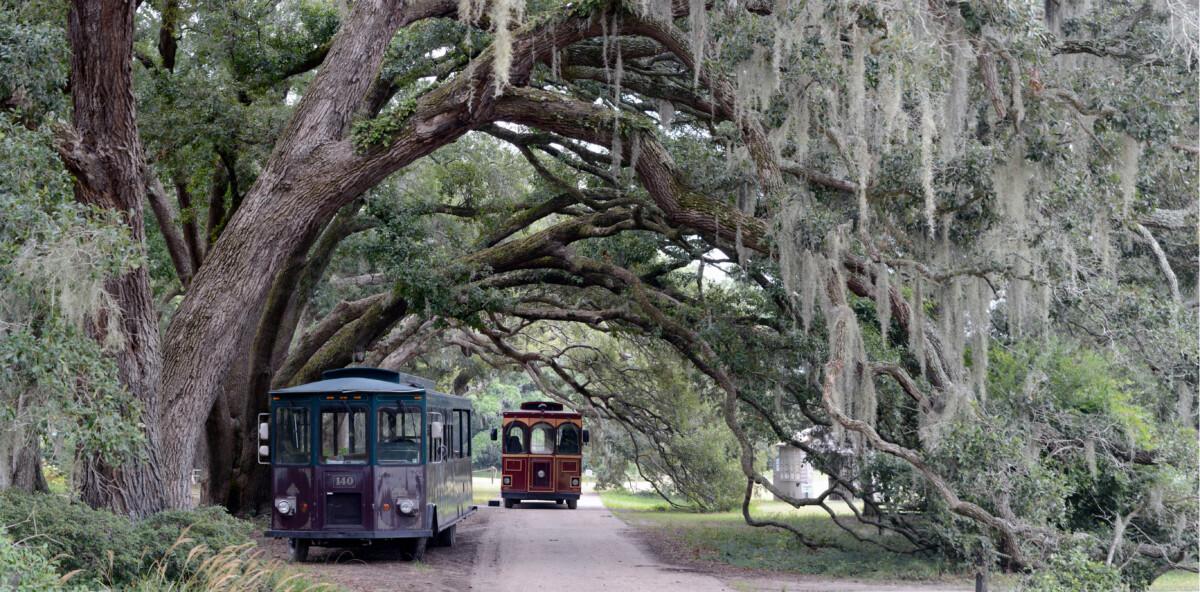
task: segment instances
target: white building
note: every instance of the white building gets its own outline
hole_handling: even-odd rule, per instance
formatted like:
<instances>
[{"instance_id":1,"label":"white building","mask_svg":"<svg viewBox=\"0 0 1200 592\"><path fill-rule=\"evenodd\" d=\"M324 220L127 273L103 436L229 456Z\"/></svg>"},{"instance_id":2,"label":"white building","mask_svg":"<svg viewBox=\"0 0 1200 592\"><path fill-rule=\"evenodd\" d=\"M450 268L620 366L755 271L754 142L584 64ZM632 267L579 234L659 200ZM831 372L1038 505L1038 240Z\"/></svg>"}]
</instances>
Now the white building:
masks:
<instances>
[{"instance_id":1,"label":"white building","mask_svg":"<svg viewBox=\"0 0 1200 592\"><path fill-rule=\"evenodd\" d=\"M829 481L828 476L815 469L807 460L805 452L801 449L785 443L775 445L775 456L772 479L773 484L782 491L792 497L814 497L819 495L827 489Z\"/></svg>"}]
</instances>

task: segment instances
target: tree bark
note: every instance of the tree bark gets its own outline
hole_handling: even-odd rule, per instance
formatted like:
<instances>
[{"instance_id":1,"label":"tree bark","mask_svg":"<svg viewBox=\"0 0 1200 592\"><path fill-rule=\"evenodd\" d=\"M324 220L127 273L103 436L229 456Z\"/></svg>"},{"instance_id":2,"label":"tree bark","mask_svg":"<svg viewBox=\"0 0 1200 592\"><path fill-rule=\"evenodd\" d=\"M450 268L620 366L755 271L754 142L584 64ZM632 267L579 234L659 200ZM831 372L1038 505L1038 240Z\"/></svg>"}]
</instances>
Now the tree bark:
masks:
<instances>
[{"instance_id":1,"label":"tree bark","mask_svg":"<svg viewBox=\"0 0 1200 592\"><path fill-rule=\"evenodd\" d=\"M48 492L49 488L42 472L40 447L36 433L22 417L28 412L28 396L18 396L15 409L15 420L0 430L0 492L10 488L26 492Z\"/></svg>"},{"instance_id":2,"label":"tree bark","mask_svg":"<svg viewBox=\"0 0 1200 592\"><path fill-rule=\"evenodd\" d=\"M192 204L191 195L185 178L176 177L174 181L178 203L182 218L183 236L191 262L193 271L199 268L202 263L204 255L203 247L206 243L201 240L196 220L196 215Z\"/></svg>"},{"instance_id":3,"label":"tree bark","mask_svg":"<svg viewBox=\"0 0 1200 592\"><path fill-rule=\"evenodd\" d=\"M228 467L217 467L210 471L223 473L221 483L213 483L210 491L233 514L249 514L270 505L270 469L258 463L257 446L257 417L268 410L268 394L273 376L282 363L297 327L301 309L306 305L339 243L348 236L366 227L357 217L362 202L356 200L339 212L315 241L311 236L304 238L304 245L313 245L305 255L304 250L296 251L274 281L262 310L245 362L247 366L244 381L228 384L222 397L231 399L235 390L239 395L236 402L242 409L228 420L231 425L231 457L225 461ZM220 405L215 405L209 423L217 419ZM223 406L231 412L231 402Z\"/></svg>"},{"instance_id":4,"label":"tree bark","mask_svg":"<svg viewBox=\"0 0 1200 592\"><path fill-rule=\"evenodd\" d=\"M134 0L74 0L69 11L67 32L71 47L72 128L62 130L58 148L66 166L76 177L75 194L78 202L120 212L134 240L144 245L143 178L144 155L136 124L132 80L133 19L136 8ZM90 333L101 341L114 330L123 334L123 346L115 355L120 380L141 404L146 444L142 461L114 467L92 456L80 459L77 467L82 499L94 507L106 506L124 514L145 515L167 507L187 505L188 493L185 480L168 478L169 468L181 459L164 448L160 420L163 408L157 395L162 366L157 317L145 265L105 283L120 310L120 318L100 315L90 321Z\"/></svg>"},{"instance_id":5,"label":"tree bark","mask_svg":"<svg viewBox=\"0 0 1200 592\"><path fill-rule=\"evenodd\" d=\"M407 301L395 294L388 294L381 298L377 299L360 315L352 321L344 325L321 346L303 365L290 380L290 384L301 384L317 380L324 370L344 366L351 363L356 352L365 352L368 346L383 335L394 323L404 317L408 309Z\"/></svg>"},{"instance_id":6,"label":"tree bark","mask_svg":"<svg viewBox=\"0 0 1200 592\"><path fill-rule=\"evenodd\" d=\"M303 239L324 224L338 209L392 173L495 118L496 84L492 77L493 52L485 52L458 75L418 98L413 113L386 143L361 153L349 136L351 120L378 74L384 51L398 28L416 20L454 12L457 3L446 0L366 0L354 3L330 47L327 58L306 91L255 182L231 216L212 216L209 221L229 219L210 228L210 241L218 234L171 322L160 347L156 317L145 267L110 282L110 289L121 307L126 346L117 356L122 381L142 403L147 445L143 459L114 468L96 462L80 464L85 500L136 515L190 505L189 474L206 418L223 387L244 335L254 330L263 299L289 258L305 247ZM144 242L142 152L135 121L131 77L134 2L130 0L75 0L68 25L72 48L72 87L76 134L67 134L60 153L77 179L79 201L122 211L136 240ZM605 33L600 19L571 15L520 32L514 41L511 85L526 83L534 63L547 60L554 49ZM342 335L357 344L375 323L362 322ZM228 180L214 181L214 210L221 210ZM94 322L97 336L118 321L101 317ZM400 309L400 301L375 309L381 319ZM500 245L499 257L512 250Z\"/></svg>"},{"instance_id":7,"label":"tree bark","mask_svg":"<svg viewBox=\"0 0 1200 592\"><path fill-rule=\"evenodd\" d=\"M176 223L176 218L168 200L163 186L149 166L144 166L142 173L146 184L147 196L155 215L161 233L168 249L168 253L182 286L186 289L189 284L194 273L193 259Z\"/></svg>"}]
</instances>

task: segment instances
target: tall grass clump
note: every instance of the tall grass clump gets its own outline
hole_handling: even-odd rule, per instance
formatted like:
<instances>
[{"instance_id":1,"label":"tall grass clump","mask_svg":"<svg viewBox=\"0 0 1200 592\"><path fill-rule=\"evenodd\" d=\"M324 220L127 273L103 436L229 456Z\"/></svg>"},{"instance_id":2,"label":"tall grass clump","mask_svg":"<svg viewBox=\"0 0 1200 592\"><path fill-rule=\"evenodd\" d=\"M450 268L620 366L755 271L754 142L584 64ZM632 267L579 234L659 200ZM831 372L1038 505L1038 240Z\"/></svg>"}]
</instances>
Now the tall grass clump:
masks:
<instances>
[{"instance_id":1,"label":"tall grass clump","mask_svg":"<svg viewBox=\"0 0 1200 592\"><path fill-rule=\"evenodd\" d=\"M154 562L149 571L125 589L134 592L311 592L337 589L326 584L314 584L306 580L300 572L289 571L279 560L267 560L263 551L250 542L230 546L214 551L202 544L195 544L185 531L159 560ZM174 552L184 550L182 563L176 565L171 558L176 556Z\"/></svg>"}]
</instances>

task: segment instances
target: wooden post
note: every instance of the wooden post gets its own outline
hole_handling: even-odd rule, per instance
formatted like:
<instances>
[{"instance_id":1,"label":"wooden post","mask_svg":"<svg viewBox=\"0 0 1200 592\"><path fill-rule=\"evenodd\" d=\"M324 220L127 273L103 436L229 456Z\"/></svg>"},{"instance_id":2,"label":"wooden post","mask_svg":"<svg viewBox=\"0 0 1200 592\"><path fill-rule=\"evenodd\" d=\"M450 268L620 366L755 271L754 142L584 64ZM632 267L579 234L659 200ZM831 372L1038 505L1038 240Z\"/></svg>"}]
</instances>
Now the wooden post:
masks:
<instances>
[{"instance_id":1,"label":"wooden post","mask_svg":"<svg viewBox=\"0 0 1200 592\"><path fill-rule=\"evenodd\" d=\"M987 582L987 573L986 569L981 569L976 573L975 582L975 592L987 592L988 587Z\"/></svg>"}]
</instances>

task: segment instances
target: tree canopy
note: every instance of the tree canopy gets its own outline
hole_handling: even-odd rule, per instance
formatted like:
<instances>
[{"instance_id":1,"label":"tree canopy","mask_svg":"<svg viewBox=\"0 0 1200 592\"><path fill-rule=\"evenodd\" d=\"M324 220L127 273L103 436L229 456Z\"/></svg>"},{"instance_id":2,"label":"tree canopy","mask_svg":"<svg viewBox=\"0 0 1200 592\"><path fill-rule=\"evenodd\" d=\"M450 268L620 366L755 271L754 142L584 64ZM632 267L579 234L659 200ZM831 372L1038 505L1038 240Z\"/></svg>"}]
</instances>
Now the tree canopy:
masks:
<instances>
[{"instance_id":1,"label":"tree canopy","mask_svg":"<svg viewBox=\"0 0 1200 592\"><path fill-rule=\"evenodd\" d=\"M28 415L27 392L60 402L0 452L28 455L60 424L124 426L70 442L82 499L139 516L183 505L192 466L208 469L207 500L240 510L260 504L265 474L256 466L252 420L269 388L312 380L323 370L355 363L426 371L455 392L471 392L494 376L523 372L532 386L602 420L612 447L672 500L702 508L730 507L759 485L797 507L854 497L864 506L854 521L878 527L878 542L974 564L1035 571L1078 560L1140 588L1165 569L1196 564L1197 353L1197 9L1189 2L1024 2L664 1L241 0L226 2L75 0L67 11L55 3L8 3L0 14L0 140L7 171L0 173L0 272L5 280L3 408ZM831 489L809 499L780 492L762 472L761 453L775 441L799 446L831 479ZM749 524L803 531L754 517L743 505ZM39 357L67 360L47 370Z\"/></svg>"}]
</instances>

